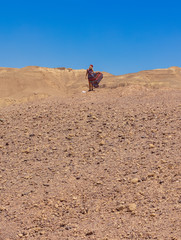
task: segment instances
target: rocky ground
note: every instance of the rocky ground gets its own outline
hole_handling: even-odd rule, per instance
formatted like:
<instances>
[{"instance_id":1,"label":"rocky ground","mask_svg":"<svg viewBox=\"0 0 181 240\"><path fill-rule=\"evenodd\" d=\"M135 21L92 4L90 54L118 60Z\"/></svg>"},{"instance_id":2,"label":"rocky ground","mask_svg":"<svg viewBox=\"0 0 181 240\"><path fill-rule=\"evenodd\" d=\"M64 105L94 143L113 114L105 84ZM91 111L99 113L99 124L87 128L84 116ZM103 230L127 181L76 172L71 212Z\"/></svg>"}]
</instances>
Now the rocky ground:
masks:
<instances>
[{"instance_id":1,"label":"rocky ground","mask_svg":"<svg viewBox=\"0 0 181 240\"><path fill-rule=\"evenodd\" d=\"M90 239L101 240L138 239L181 240L181 167L180 163L181 151L181 90L123 90L119 88L110 90L102 89L65 98L52 98L19 105L13 105L0 109L0 240L16 240L20 239L37 240L86 240Z\"/></svg>"}]
</instances>

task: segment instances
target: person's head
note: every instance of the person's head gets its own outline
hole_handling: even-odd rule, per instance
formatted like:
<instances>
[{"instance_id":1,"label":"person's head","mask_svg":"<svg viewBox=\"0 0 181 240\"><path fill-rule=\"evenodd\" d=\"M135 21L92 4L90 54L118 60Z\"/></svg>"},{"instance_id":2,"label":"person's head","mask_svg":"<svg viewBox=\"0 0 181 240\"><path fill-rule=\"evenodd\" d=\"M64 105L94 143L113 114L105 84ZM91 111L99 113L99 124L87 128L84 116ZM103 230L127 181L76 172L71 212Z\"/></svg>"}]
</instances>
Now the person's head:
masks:
<instances>
[{"instance_id":1,"label":"person's head","mask_svg":"<svg viewBox=\"0 0 181 240\"><path fill-rule=\"evenodd\" d=\"M93 69L93 65L91 65L90 64L89 69Z\"/></svg>"}]
</instances>

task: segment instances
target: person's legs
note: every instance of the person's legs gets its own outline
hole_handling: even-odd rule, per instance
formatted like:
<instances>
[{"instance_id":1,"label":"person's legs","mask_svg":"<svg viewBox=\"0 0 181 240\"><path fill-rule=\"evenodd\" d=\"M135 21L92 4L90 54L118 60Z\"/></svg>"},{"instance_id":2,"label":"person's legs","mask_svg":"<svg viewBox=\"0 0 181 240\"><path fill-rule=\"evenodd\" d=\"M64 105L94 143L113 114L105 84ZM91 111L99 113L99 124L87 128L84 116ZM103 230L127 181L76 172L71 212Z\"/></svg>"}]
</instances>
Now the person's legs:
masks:
<instances>
[{"instance_id":1,"label":"person's legs","mask_svg":"<svg viewBox=\"0 0 181 240\"><path fill-rule=\"evenodd\" d=\"M91 89L93 92L93 84L91 82Z\"/></svg>"},{"instance_id":2,"label":"person's legs","mask_svg":"<svg viewBox=\"0 0 181 240\"><path fill-rule=\"evenodd\" d=\"M93 86L91 82L89 80L89 91L92 91L93 90Z\"/></svg>"}]
</instances>

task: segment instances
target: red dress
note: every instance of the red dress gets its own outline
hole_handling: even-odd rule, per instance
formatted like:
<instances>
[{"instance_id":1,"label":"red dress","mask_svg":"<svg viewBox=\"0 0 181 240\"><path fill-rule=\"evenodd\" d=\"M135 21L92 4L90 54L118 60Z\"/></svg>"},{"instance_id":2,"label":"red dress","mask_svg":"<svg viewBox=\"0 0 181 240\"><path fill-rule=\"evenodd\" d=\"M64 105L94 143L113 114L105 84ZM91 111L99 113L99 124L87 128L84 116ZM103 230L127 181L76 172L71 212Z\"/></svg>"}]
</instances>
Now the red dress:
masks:
<instances>
[{"instance_id":1,"label":"red dress","mask_svg":"<svg viewBox=\"0 0 181 240\"><path fill-rule=\"evenodd\" d=\"M99 87L99 84L103 77L103 74L100 72L94 73L92 69L87 69L88 77L89 82L96 88Z\"/></svg>"}]
</instances>

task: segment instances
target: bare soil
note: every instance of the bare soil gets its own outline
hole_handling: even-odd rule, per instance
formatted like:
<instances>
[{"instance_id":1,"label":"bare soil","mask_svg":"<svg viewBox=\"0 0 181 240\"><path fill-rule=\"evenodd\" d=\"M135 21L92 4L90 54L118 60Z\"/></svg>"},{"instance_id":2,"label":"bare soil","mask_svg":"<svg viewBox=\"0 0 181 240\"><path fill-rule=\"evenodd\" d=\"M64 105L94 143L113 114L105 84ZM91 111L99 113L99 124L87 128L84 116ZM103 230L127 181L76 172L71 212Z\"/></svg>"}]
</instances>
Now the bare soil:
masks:
<instances>
[{"instance_id":1,"label":"bare soil","mask_svg":"<svg viewBox=\"0 0 181 240\"><path fill-rule=\"evenodd\" d=\"M15 68L4 68L0 67L0 106L6 106L17 103L21 103L28 102L34 100L39 101L39 99L50 97L64 97L71 96L75 94L79 94L83 91L87 91L88 86L88 82L85 78L86 70L84 69L76 70L68 68L49 68L34 66L29 66L21 69ZM113 89L121 87L129 87L133 86L137 88L137 86L155 89L165 88L174 89L181 89L181 68L177 67L172 67L167 69L158 69L145 71L117 76L106 72L103 72L104 77L100 85L106 89ZM95 69L96 71L100 71L99 69Z\"/></svg>"},{"instance_id":2,"label":"bare soil","mask_svg":"<svg viewBox=\"0 0 181 240\"><path fill-rule=\"evenodd\" d=\"M155 90L127 88L106 89L100 88L92 92L69 96L63 98L57 97L16 105L12 105L0 109L0 240L16 240L20 239L37 240L89 240L93 239L97 240L142 239L181 240L181 167L180 163L181 151L181 90Z\"/></svg>"}]
</instances>

